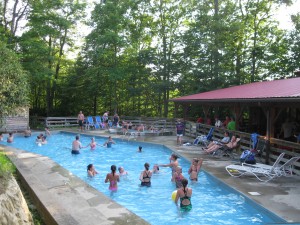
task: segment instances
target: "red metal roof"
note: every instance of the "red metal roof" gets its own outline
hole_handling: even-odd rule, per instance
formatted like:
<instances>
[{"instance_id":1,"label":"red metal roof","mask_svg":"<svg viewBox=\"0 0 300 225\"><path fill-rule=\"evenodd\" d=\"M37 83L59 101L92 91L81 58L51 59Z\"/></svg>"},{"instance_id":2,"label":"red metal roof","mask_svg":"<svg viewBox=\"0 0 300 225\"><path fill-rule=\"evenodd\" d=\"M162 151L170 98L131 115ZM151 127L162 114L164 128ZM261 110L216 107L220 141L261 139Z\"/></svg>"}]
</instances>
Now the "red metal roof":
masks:
<instances>
[{"instance_id":1,"label":"red metal roof","mask_svg":"<svg viewBox=\"0 0 300 225\"><path fill-rule=\"evenodd\" d=\"M171 99L171 101L179 102L192 101L215 100L239 100L263 99L267 100L267 99L271 100L280 99L292 98L292 99L300 97L300 77L298 78L294 78L278 80L258 82L236 86L217 90L195 94L187 96L179 97L180 98Z\"/></svg>"}]
</instances>

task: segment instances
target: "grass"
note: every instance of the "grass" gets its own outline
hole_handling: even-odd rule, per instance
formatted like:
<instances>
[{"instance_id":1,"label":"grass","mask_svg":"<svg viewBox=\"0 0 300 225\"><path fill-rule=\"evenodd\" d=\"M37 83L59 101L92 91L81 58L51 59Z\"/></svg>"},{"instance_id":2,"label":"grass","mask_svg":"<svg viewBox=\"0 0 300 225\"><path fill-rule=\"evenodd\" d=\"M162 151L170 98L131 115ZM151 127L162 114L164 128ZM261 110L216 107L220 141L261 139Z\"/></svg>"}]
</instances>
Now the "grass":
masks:
<instances>
[{"instance_id":1,"label":"grass","mask_svg":"<svg viewBox=\"0 0 300 225\"><path fill-rule=\"evenodd\" d=\"M15 174L16 170L15 166L14 166L4 153L1 150L0 152L0 188L0 194L4 193L7 187L8 181L11 177L12 174Z\"/></svg>"}]
</instances>

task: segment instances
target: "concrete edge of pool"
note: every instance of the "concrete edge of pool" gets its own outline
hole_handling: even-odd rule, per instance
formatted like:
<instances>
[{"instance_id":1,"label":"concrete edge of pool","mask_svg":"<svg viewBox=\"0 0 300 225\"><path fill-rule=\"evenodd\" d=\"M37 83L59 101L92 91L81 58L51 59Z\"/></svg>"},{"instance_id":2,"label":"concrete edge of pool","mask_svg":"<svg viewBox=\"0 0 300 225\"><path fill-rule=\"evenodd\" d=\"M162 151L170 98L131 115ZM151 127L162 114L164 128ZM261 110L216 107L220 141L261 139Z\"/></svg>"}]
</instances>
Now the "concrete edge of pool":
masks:
<instances>
[{"instance_id":1,"label":"concrete edge of pool","mask_svg":"<svg viewBox=\"0 0 300 225\"><path fill-rule=\"evenodd\" d=\"M279 224L287 224L291 221L293 225L300 220L300 201L298 201L300 194L299 183L300 185L300 177L288 178L281 178L269 183L263 183L259 182L254 179L246 177L242 179L231 178L224 169L226 165L233 163L227 159L219 159L205 155L197 154L185 153L181 150L189 150L189 147L181 146L176 146L176 137L172 136L144 138L146 137L138 137L144 139L139 141L156 144L162 144L175 152L179 151L178 153L189 160L195 157L204 157L204 163L203 168L208 174L212 175L222 182L259 204L263 208L264 208L289 222ZM48 207L55 208L54 213L60 213L60 209L62 208L61 218L66 217L63 223L59 222L59 224L92 224L93 220L89 219L90 215L94 218L97 213L98 205L94 205L93 201L106 201L111 202L112 207L106 206L110 204L105 202L104 219L102 218L103 209L100 213L100 217L104 220L95 219L96 224L123 224L127 223L142 224L148 224L147 222L111 200L82 181L81 187L77 182L82 180L69 174L69 172L62 168L62 174L53 179L53 173L58 173L59 165L53 166L55 163L46 157L40 156L44 165L38 165L35 169L40 170L37 174L42 177L41 182L57 182L62 179L60 184L53 187L49 192L51 193L57 190L58 194L53 198ZM92 213L86 211L86 203L82 207L77 205L77 198L76 192L83 192L83 199L92 199L86 201L89 206ZM84 132L87 135L106 137L112 134L96 131ZM66 200L69 205L73 203L76 209L71 209L71 214L63 209ZM250 196L249 191L258 191L263 194L260 196ZM24 155L14 160L18 161L25 157L30 158L30 155ZM44 171L44 166L52 168L49 172ZM118 135L111 135L115 138L121 139L124 137ZM64 130L63 132L78 133L73 130ZM29 173L28 177L30 180L31 167L26 171ZM91 197L89 193L88 189L92 189L91 194L97 197ZM112 210L113 216L105 215ZM74 193L73 197L76 201L68 198L72 198L70 192ZM72 212L79 217L78 222L76 215L74 218ZM25 152L18 150L20 155ZM7 152L13 152L8 147ZM39 199L36 201L43 206ZM53 202L58 201L57 207ZM65 188L72 185L72 189ZM130 219L127 219L128 213L130 214ZM48 224L57 224L55 221ZM21 166L27 166L25 162ZM120 207L114 208L115 204ZM35 167L35 164L30 165ZM67 222L69 217L70 222Z\"/></svg>"},{"instance_id":2,"label":"concrete edge of pool","mask_svg":"<svg viewBox=\"0 0 300 225\"><path fill-rule=\"evenodd\" d=\"M47 157L5 146L4 150L16 167L22 183L32 198L39 212L42 216L47 224L81 225L112 224L150 224L124 207L120 205L70 173Z\"/></svg>"}]
</instances>

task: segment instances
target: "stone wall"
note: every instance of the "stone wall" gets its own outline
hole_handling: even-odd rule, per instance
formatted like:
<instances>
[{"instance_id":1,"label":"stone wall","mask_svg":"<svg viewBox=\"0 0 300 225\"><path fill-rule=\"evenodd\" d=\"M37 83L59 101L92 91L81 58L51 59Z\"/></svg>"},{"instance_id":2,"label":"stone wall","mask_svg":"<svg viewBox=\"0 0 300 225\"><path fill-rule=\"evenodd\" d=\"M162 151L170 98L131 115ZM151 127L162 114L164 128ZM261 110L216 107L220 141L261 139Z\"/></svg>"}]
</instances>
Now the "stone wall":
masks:
<instances>
[{"instance_id":1,"label":"stone wall","mask_svg":"<svg viewBox=\"0 0 300 225\"><path fill-rule=\"evenodd\" d=\"M24 225L34 225L33 220L25 200L19 187L16 181L13 176L10 177L12 178L7 180L8 184L5 192L1 194L0 195L0 224L3 225L9 225L13 224Z\"/></svg>"}]
</instances>

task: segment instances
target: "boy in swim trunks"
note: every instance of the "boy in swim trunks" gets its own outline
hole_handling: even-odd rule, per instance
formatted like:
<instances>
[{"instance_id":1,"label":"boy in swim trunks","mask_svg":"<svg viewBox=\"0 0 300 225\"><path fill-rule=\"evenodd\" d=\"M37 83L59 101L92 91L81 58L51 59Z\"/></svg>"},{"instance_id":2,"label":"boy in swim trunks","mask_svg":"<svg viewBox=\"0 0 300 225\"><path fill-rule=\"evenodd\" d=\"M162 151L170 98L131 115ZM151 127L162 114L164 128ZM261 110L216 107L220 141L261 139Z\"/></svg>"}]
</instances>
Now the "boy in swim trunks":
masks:
<instances>
[{"instance_id":1,"label":"boy in swim trunks","mask_svg":"<svg viewBox=\"0 0 300 225\"><path fill-rule=\"evenodd\" d=\"M78 115L78 117L77 121L79 125L81 132L83 131L84 116L84 115L81 110Z\"/></svg>"}]
</instances>

